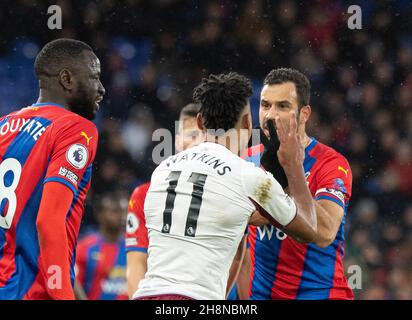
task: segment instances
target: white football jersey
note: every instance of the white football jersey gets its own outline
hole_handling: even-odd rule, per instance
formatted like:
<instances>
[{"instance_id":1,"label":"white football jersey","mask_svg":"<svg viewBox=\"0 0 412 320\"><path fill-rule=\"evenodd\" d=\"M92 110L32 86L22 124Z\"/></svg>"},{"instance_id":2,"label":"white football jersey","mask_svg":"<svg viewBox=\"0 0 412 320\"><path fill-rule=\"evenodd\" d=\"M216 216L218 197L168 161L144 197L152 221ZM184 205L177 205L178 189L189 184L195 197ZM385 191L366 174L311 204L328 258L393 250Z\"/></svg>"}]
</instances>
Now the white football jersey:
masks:
<instances>
[{"instance_id":1,"label":"white football jersey","mask_svg":"<svg viewBox=\"0 0 412 320\"><path fill-rule=\"evenodd\" d=\"M223 146L215 143L206 142L168 158L159 165L153 173L150 187L147 194L144 207L149 239L148 258L148 270L133 298L166 294L180 294L196 299L225 299L227 281L230 267L251 215L256 209L255 202L279 224L286 225L292 221L296 214L296 207L293 201L286 195L281 187L271 174L242 159Z\"/></svg>"}]
</instances>

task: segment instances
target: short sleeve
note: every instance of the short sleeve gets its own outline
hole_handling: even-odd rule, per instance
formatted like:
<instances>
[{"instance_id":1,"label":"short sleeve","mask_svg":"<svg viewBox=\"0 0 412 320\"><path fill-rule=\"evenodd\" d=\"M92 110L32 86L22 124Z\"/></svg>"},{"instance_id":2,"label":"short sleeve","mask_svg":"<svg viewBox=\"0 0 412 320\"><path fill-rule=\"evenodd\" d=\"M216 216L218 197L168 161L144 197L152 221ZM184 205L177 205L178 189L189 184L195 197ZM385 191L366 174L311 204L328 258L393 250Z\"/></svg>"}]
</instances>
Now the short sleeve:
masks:
<instances>
[{"instance_id":1,"label":"short sleeve","mask_svg":"<svg viewBox=\"0 0 412 320\"><path fill-rule=\"evenodd\" d=\"M316 176L316 190L314 199L319 200L324 199L332 201L345 208L351 196L352 182L352 175L350 167L346 159L342 155L338 154L331 159L330 159L321 167Z\"/></svg>"},{"instance_id":2,"label":"short sleeve","mask_svg":"<svg viewBox=\"0 0 412 320\"><path fill-rule=\"evenodd\" d=\"M296 215L296 206L294 202L283 190L280 184L276 180L271 173L266 172L262 169L257 167L250 163L247 163L242 170L242 182L245 191L248 197L255 206L257 210L267 218L272 224L280 226L285 226L291 222Z\"/></svg>"},{"instance_id":3,"label":"short sleeve","mask_svg":"<svg viewBox=\"0 0 412 320\"><path fill-rule=\"evenodd\" d=\"M47 172L44 181L46 183L52 181L59 182L69 187L75 194L82 178L86 170L92 165L96 152L98 140L98 134L96 126L91 122L78 116L74 117L66 117L53 124L53 127L50 134L52 152L50 158Z\"/></svg>"},{"instance_id":4,"label":"short sleeve","mask_svg":"<svg viewBox=\"0 0 412 320\"><path fill-rule=\"evenodd\" d=\"M148 244L148 235L145 218L144 211L144 203L148 189L151 184L147 183L136 188L132 194L129 202L127 220L126 232L125 236L126 240L126 252L134 251L147 252Z\"/></svg>"}]
</instances>

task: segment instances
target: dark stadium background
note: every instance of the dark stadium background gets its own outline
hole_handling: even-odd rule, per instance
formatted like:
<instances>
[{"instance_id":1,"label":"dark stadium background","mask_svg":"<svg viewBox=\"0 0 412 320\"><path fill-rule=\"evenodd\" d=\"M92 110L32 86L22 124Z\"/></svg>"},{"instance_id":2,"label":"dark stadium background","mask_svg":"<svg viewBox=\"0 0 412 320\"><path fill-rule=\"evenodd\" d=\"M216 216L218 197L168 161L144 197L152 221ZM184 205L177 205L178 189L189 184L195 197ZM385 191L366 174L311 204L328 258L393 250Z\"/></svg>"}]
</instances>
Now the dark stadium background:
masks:
<instances>
[{"instance_id":1,"label":"dark stadium background","mask_svg":"<svg viewBox=\"0 0 412 320\"><path fill-rule=\"evenodd\" d=\"M94 227L93 204L103 193L114 193L127 197L136 185L149 179L153 166L151 132L158 127L174 130L174 122L181 107L190 102L192 89L204 75L232 70L243 73L253 79L254 89L252 104L255 124L258 120L259 93L264 75L275 66L291 66L305 72L312 82L312 115L309 132L322 142L335 148L348 158L353 172L353 193L347 217L345 266L358 265L362 268L362 290L354 290L357 299L412 299L412 5L411 1L267 1L259 0L237 1L181 1L177 0L125 1L104 0L100 1L44 1L17 0L2 1L0 12L0 116L37 100L38 89L33 70L34 57L43 44L58 37L68 37L83 40L93 46L102 63L102 81L107 91L96 123L101 133L91 191L88 196L87 211L81 232ZM48 30L47 25L47 7L53 4L61 6L63 14L63 30ZM347 9L353 3L362 8L362 30L350 30L346 25Z\"/></svg>"}]
</instances>

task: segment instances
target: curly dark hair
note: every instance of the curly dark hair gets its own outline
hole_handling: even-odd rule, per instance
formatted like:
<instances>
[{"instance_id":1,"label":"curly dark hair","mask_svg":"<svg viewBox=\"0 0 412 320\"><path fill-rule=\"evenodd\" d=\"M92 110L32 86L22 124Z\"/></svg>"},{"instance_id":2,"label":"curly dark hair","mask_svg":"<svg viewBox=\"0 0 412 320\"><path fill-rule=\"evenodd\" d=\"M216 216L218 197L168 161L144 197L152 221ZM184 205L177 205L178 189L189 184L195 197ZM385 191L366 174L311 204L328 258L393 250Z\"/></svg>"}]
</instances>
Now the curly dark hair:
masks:
<instances>
[{"instance_id":1,"label":"curly dark hair","mask_svg":"<svg viewBox=\"0 0 412 320\"><path fill-rule=\"evenodd\" d=\"M221 129L228 130L234 127L253 92L251 82L247 77L234 72L216 75L212 74L207 78L203 78L200 84L193 90L193 100L201 105L200 114L202 115L206 129Z\"/></svg>"},{"instance_id":2,"label":"curly dark hair","mask_svg":"<svg viewBox=\"0 0 412 320\"><path fill-rule=\"evenodd\" d=\"M295 69L289 68L278 68L270 71L264 80L264 85L271 85L280 84L288 82L291 82L295 84L296 88L299 109L304 106L309 105L310 101L310 83L307 77L302 73Z\"/></svg>"}]
</instances>

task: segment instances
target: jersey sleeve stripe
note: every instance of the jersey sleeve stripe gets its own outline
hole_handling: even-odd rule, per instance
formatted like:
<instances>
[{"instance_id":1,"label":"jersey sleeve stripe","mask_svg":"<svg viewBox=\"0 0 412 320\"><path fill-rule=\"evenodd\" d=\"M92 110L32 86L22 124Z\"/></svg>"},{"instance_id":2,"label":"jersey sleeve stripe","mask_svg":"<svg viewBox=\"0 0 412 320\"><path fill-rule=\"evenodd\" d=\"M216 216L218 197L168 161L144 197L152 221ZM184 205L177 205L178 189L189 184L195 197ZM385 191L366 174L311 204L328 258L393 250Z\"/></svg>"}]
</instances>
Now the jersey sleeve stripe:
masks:
<instances>
[{"instance_id":1,"label":"jersey sleeve stripe","mask_svg":"<svg viewBox=\"0 0 412 320\"><path fill-rule=\"evenodd\" d=\"M329 200L337 204L343 208L344 209L345 209L345 205L343 204L341 200L336 197L336 198L331 195L320 195L316 197L315 196L315 200L319 200L323 199L325 200Z\"/></svg>"},{"instance_id":2,"label":"jersey sleeve stripe","mask_svg":"<svg viewBox=\"0 0 412 320\"><path fill-rule=\"evenodd\" d=\"M142 252L147 253L147 248L139 247L126 247L126 252Z\"/></svg>"},{"instance_id":3,"label":"jersey sleeve stripe","mask_svg":"<svg viewBox=\"0 0 412 320\"><path fill-rule=\"evenodd\" d=\"M87 186L89 183L91 179L92 171L92 165L90 165L86 170L79 185L77 192L75 192L74 198L70 209L66 217L66 221L69 219L72 214L74 206L78 200L79 197L82 192Z\"/></svg>"},{"instance_id":4,"label":"jersey sleeve stripe","mask_svg":"<svg viewBox=\"0 0 412 320\"><path fill-rule=\"evenodd\" d=\"M44 180L44 184L48 182L58 182L63 184L69 188L74 194L76 194L76 190L74 186L71 183L64 179L59 177L49 177Z\"/></svg>"},{"instance_id":5,"label":"jersey sleeve stripe","mask_svg":"<svg viewBox=\"0 0 412 320\"><path fill-rule=\"evenodd\" d=\"M70 278L72 286L74 287L75 283L76 275L75 267L76 263L76 258L77 250L76 246L73 250L72 263L71 261L70 270Z\"/></svg>"}]
</instances>

